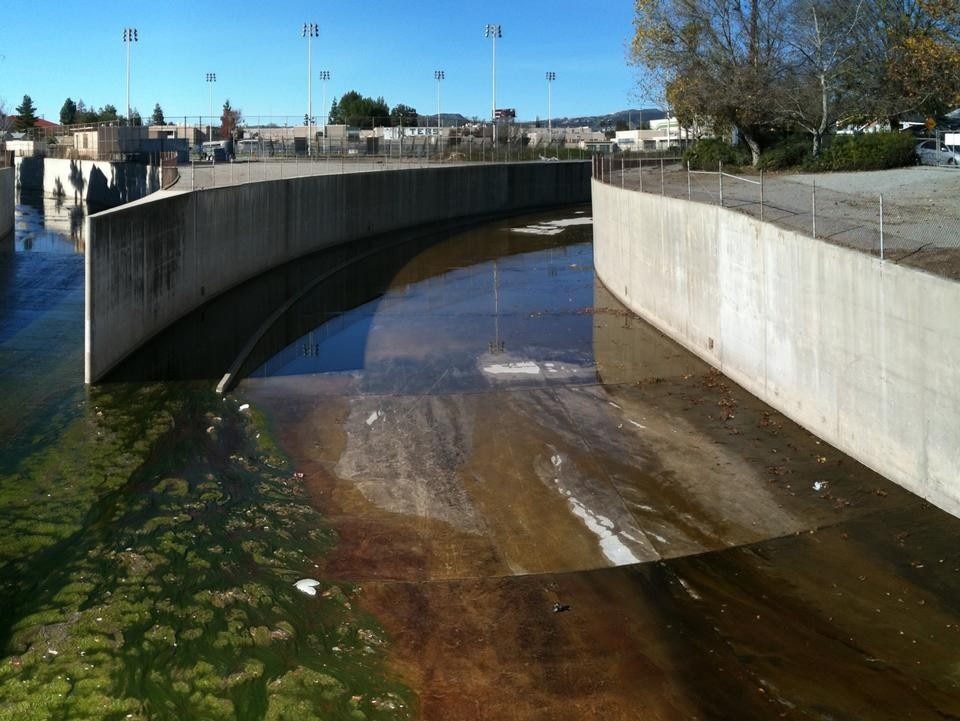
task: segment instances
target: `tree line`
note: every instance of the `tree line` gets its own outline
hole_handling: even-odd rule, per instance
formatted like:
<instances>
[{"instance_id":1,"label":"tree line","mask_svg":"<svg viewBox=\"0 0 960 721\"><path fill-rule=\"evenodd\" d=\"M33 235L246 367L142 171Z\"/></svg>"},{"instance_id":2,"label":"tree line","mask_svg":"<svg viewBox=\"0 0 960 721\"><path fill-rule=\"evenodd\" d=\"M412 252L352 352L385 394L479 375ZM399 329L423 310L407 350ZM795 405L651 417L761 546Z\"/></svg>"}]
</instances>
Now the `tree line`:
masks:
<instances>
[{"instance_id":1,"label":"tree line","mask_svg":"<svg viewBox=\"0 0 960 721\"><path fill-rule=\"evenodd\" d=\"M420 118L415 108L402 103L390 108L381 96L375 99L351 90L332 102L329 115L329 124L341 124L365 128L382 125L403 126L416 126ZM75 101L68 96L62 105L59 116L60 125L90 124L113 122L124 125L128 122L127 118L119 113L115 105L109 104L96 108L86 105L82 99ZM14 124L15 130L24 131L35 126L37 119L36 108L29 95L24 95L22 104L16 108L18 116ZM221 123L225 137L233 136L241 120L240 112L232 109L228 99L224 105ZM162 125L166 123L161 105L157 103L149 120L149 125ZM132 109L130 121L131 125L143 125L143 120L138 110Z\"/></svg>"},{"instance_id":2,"label":"tree line","mask_svg":"<svg viewBox=\"0 0 960 721\"><path fill-rule=\"evenodd\" d=\"M419 117L416 108L400 103L390 109L382 96L375 99L363 96L355 90L351 90L332 102L329 115L329 124L366 128L385 125L398 126L417 126Z\"/></svg>"},{"instance_id":3,"label":"tree line","mask_svg":"<svg viewBox=\"0 0 960 721\"><path fill-rule=\"evenodd\" d=\"M734 130L749 148L754 166L773 131L807 133L814 158L818 155L833 128L880 119L896 130L901 120L910 114L938 115L960 103L960 0L636 0L630 60L641 69L640 89L649 95L658 96L685 127L710 126L716 134Z\"/></svg>"}]
</instances>

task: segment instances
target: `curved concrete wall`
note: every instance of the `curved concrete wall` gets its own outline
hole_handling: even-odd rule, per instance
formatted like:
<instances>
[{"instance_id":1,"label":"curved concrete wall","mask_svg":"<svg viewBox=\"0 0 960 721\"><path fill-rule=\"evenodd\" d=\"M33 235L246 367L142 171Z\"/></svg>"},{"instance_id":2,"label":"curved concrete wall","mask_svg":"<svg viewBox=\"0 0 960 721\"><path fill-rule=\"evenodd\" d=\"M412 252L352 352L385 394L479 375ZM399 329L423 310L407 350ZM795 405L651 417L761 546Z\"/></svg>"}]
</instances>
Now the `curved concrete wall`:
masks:
<instances>
[{"instance_id":1,"label":"curved concrete wall","mask_svg":"<svg viewBox=\"0 0 960 721\"><path fill-rule=\"evenodd\" d=\"M0 239L4 238L13 231L14 227L15 205L15 172L14 168L0 168Z\"/></svg>"},{"instance_id":2,"label":"curved concrete wall","mask_svg":"<svg viewBox=\"0 0 960 721\"><path fill-rule=\"evenodd\" d=\"M626 305L775 408L866 465L953 514L960 515L960 329L955 318L960 305L960 284L791 232L726 209L625 190L596 182L592 183L596 271L603 282Z\"/></svg>"},{"instance_id":3,"label":"curved concrete wall","mask_svg":"<svg viewBox=\"0 0 960 721\"><path fill-rule=\"evenodd\" d=\"M306 177L179 193L161 192L139 202L87 217L85 357L86 382L95 382L142 343L213 296L263 272L326 247L372 235L462 218L490 216L589 200L590 164L556 162L507 165L475 165Z\"/></svg>"}]
</instances>

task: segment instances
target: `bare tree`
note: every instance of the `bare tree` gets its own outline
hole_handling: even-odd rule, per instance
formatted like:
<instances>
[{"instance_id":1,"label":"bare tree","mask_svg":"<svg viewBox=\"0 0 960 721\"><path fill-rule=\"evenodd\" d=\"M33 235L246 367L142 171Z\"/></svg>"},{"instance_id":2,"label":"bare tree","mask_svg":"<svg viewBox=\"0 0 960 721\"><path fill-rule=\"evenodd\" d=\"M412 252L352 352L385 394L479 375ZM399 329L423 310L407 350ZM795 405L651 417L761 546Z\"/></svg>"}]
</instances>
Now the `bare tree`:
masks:
<instances>
[{"instance_id":1,"label":"bare tree","mask_svg":"<svg viewBox=\"0 0 960 721\"><path fill-rule=\"evenodd\" d=\"M787 70L784 31L787 25L789 0L637 0L631 56L636 64L660 75L664 81L667 98L683 124L689 125L697 116L709 116L717 131L726 126L736 127L750 149L754 166L759 162L762 130L778 118L777 105L772 99L779 93Z\"/></svg>"},{"instance_id":2,"label":"bare tree","mask_svg":"<svg viewBox=\"0 0 960 721\"><path fill-rule=\"evenodd\" d=\"M777 99L785 119L793 122L812 135L812 153L816 158L820 153L824 137L844 110L849 110L852 101L851 82L852 60L857 53L856 32L863 17L862 9L865 0L850 2L834 0L798 0L792 9L792 20L785 40L794 53L787 86L790 92L778 94Z\"/></svg>"}]
</instances>

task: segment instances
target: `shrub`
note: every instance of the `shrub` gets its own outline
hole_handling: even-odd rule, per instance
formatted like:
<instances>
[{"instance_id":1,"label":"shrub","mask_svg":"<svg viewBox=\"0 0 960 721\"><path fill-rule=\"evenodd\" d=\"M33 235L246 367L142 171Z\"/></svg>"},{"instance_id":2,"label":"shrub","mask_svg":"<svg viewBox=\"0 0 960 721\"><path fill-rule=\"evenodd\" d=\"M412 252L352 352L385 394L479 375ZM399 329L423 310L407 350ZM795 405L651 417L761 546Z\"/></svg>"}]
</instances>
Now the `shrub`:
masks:
<instances>
[{"instance_id":1,"label":"shrub","mask_svg":"<svg viewBox=\"0 0 960 721\"><path fill-rule=\"evenodd\" d=\"M736 166L749 165L751 161L749 151L742 146L732 146L722 140L714 138L706 138L698 141L683 154L684 163L689 163L689 167L694 170L704 170L717 171L720 161L725 165Z\"/></svg>"},{"instance_id":2,"label":"shrub","mask_svg":"<svg viewBox=\"0 0 960 721\"><path fill-rule=\"evenodd\" d=\"M811 161L812 141L811 136L792 136L781 141L764 151L761 155L758 168L765 170L781 170L806 165Z\"/></svg>"},{"instance_id":3,"label":"shrub","mask_svg":"<svg viewBox=\"0 0 960 721\"><path fill-rule=\"evenodd\" d=\"M808 166L810 170L833 171L876 170L905 166L915 163L915 145L917 141L912 135L892 132L870 133L858 135L847 135L835 136L817 159L812 159Z\"/></svg>"}]
</instances>

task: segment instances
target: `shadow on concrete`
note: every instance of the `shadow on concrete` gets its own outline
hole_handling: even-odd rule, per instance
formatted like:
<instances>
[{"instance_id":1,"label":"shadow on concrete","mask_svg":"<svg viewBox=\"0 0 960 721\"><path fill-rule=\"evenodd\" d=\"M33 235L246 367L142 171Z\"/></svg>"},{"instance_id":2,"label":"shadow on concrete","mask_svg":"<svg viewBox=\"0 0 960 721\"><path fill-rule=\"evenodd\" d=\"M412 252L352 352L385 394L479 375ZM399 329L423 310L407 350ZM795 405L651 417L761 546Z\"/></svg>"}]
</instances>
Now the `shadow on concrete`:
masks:
<instances>
[{"instance_id":1,"label":"shadow on concrete","mask_svg":"<svg viewBox=\"0 0 960 721\"><path fill-rule=\"evenodd\" d=\"M17 181L19 188L30 189L42 189L44 186L44 173L45 171L44 158L40 157L23 157L19 165Z\"/></svg>"},{"instance_id":2,"label":"shadow on concrete","mask_svg":"<svg viewBox=\"0 0 960 721\"><path fill-rule=\"evenodd\" d=\"M142 346L105 377L104 382L208 379L215 382L243 355L235 380L242 379L319 326L352 309L380 298L401 269L409 270L410 261L421 252L469 226L492 220L488 218L420 228L356 241L300 259L251 280L213 299ZM539 248L527 236L521 243L505 232L501 241L476 247L468 265ZM361 367L367 334L365 329L355 341L349 359L343 359L343 369ZM450 268L442 263L423 267L420 276L404 275L404 282L410 283L447 272ZM291 307L265 329L265 324L284 304ZM543 248L564 245L555 238L541 238ZM318 283L317 279L340 265L344 267Z\"/></svg>"}]
</instances>

